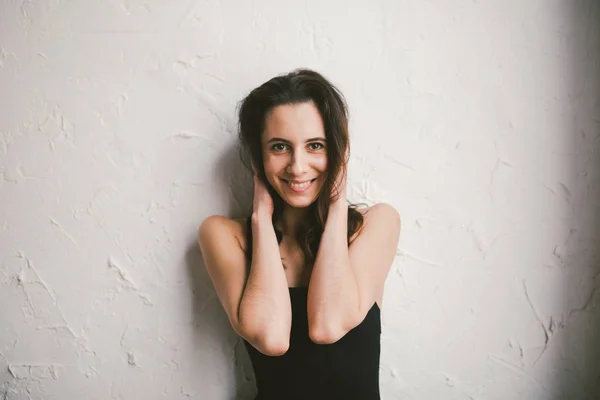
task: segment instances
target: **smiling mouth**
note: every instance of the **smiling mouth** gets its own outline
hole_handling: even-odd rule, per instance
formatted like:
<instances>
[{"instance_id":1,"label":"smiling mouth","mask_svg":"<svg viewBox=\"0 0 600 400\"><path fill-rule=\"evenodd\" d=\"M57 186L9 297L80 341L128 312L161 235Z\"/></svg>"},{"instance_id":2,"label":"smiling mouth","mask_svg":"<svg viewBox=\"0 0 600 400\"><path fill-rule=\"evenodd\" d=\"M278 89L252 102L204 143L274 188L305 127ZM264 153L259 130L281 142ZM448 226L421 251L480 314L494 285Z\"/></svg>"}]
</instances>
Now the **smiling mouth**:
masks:
<instances>
[{"instance_id":1,"label":"smiling mouth","mask_svg":"<svg viewBox=\"0 0 600 400\"><path fill-rule=\"evenodd\" d=\"M304 191L309 188L316 179L317 178L314 179L301 182L303 183L298 183L292 182L288 180L282 179L291 189L297 192L301 192Z\"/></svg>"}]
</instances>

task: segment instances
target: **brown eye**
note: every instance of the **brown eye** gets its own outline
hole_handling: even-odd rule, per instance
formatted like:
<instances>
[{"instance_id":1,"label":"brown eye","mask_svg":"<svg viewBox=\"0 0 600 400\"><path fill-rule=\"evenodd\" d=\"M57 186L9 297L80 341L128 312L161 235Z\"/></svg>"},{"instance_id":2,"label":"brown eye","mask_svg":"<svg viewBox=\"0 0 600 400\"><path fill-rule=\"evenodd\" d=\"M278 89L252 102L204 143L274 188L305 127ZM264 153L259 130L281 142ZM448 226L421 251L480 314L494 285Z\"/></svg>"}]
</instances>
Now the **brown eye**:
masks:
<instances>
[{"instance_id":1,"label":"brown eye","mask_svg":"<svg viewBox=\"0 0 600 400\"><path fill-rule=\"evenodd\" d=\"M320 150L324 148L324 145L322 143L316 142L314 143L312 143L308 146L314 146L310 149L315 150ZM314 147L315 146L317 147Z\"/></svg>"},{"instance_id":2,"label":"brown eye","mask_svg":"<svg viewBox=\"0 0 600 400\"><path fill-rule=\"evenodd\" d=\"M281 151L285 150L285 145L280 143L276 144L274 144L271 148L276 151Z\"/></svg>"}]
</instances>

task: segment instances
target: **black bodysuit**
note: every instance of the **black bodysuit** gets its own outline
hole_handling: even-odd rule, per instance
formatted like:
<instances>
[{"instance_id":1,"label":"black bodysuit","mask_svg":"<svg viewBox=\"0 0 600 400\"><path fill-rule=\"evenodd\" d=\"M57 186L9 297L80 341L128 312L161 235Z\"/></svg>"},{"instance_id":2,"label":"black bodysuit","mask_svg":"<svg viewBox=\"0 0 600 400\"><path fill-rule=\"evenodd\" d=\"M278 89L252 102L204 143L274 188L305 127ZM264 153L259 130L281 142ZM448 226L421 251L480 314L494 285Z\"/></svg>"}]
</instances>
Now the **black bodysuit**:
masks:
<instances>
[{"instance_id":1,"label":"black bodysuit","mask_svg":"<svg viewBox=\"0 0 600 400\"><path fill-rule=\"evenodd\" d=\"M292 320L289 350L283 356L266 356L244 340L255 372L258 394L254 400L380 400L379 385L380 337L381 329L379 307L375 302L362 322L338 341L332 344L316 344L309 339L308 328L307 301L308 287L291 287L290 291L292 311Z\"/></svg>"}]
</instances>

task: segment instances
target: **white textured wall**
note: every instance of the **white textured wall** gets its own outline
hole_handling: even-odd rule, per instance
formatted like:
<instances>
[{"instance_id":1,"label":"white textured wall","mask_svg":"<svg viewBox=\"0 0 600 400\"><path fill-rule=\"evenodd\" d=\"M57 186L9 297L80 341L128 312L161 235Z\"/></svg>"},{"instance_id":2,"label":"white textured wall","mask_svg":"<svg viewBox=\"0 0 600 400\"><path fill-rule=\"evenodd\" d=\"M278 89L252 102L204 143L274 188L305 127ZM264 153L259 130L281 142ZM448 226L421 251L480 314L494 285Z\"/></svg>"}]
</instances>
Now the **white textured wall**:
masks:
<instances>
[{"instance_id":1,"label":"white textured wall","mask_svg":"<svg viewBox=\"0 0 600 400\"><path fill-rule=\"evenodd\" d=\"M305 66L320 70L343 90L352 108L350 194L353 201L389 201L403 216L403 230L397 258L389 275L383 307L381 382L383 399L435 400L600 399L600 4L597 0L308 1L203 1L63 0L29 1L3 0L0 11L0 399L250 399L256 390L246 350L231 330L203 266L194 235L199 224L208 214L241 214L248 204L248 184L235 161L235 105L249 90L277 73Z\"/></svg>"}]
</instances>

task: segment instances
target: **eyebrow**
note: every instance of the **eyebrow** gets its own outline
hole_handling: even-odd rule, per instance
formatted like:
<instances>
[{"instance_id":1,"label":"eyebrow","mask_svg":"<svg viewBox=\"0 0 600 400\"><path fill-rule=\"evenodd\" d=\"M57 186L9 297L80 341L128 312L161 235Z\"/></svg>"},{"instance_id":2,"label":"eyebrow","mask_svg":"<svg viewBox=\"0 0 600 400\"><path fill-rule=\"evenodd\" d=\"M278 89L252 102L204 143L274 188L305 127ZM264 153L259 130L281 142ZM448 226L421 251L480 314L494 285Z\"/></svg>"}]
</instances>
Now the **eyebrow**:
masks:
<instances>
[{"instance_id":1,"label":"eyebrow","mask_svg":"<svg viewBox=\"0 0 600 400\"><path fill-rule=\"evenodd\" d=\"M268 140L267 143L278 142L283 142L292 144L290 143L292 142L286 139L276 137ZM311 138L306 140L307 144L308 142L319 141L325 141L326 143L326 138L322 137L314 137L316 138Z\"/></svg>"}]
</instances>

